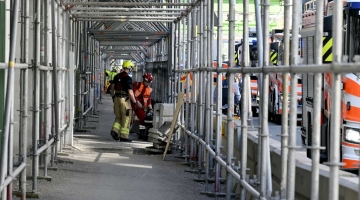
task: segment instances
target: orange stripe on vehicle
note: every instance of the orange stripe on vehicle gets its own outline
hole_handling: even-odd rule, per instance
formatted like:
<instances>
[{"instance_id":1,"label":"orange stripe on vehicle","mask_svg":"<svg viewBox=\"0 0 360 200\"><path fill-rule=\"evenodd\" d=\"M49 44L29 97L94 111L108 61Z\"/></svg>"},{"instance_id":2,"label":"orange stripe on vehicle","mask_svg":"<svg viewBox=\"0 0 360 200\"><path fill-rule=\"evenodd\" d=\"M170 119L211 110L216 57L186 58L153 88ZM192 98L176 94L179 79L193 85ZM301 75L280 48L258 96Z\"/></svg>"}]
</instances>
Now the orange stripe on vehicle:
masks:
<instances>
[{"instance_id":1,"label":"orange stripe on vehicle","mask_svg":"<svg viewBox=\"0 0 360 200\"><path fill-rule=\"evenodd\" d=\"M346 92L346 93L350 94L354 96L360 97L360 83L357 82L349 78L345 77L344 76L343 82L344 80L344 88Z\"/></svg>"},{"instance_id":2,"label":"orange stripe on vehicle","mask_svg":"<svg viewBox=\"0 0 360 200\"><path fill-rule=\"evenodd\" d=\"M350 106L350 110L347 109L347 105L346 103L342 101L342 117L346 120L354 121L359 122L360 122L360 109L359 107L351 106L351 103Z\"/></svg>"},{"instance_id":3,"label":"orange stripe on vehicle","mask_svg":"<svg viewBox=\"0 0 360 200\"><path fill-rule=\"evenodd\" d=\"M343 141L342 144L342 145L354 148L359 149L360 148L360 144L356 144Z\"/></svg>"},{"instance_id":4,"label":"orange stripe on vehicle","mask_svg":"<svg viewBox=\"0 0 360 200\"><path fill-rule=\"evenodd\" d=\"M354 168L359 168L360 160L355 160L347 159L343 158L342 161L343 162L346 164L341 168L345 168L349 169Z\"/></svg>"}]
</instances>

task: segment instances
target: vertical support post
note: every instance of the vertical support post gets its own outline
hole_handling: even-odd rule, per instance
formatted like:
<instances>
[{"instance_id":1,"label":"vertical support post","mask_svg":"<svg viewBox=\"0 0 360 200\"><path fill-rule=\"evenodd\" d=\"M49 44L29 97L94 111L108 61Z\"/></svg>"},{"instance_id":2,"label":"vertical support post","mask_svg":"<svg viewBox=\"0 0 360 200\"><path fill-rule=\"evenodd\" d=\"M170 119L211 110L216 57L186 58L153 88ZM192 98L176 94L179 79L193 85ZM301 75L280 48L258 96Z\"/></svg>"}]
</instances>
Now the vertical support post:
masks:
<instances>
[{"instance_id":1,"label":"vertical support post","mask_svg":"<svg viewBox=\"0 0 360 200\"><path fill-rule=\"evenodd\" d=\"M203 139L204 135L204 102L203 104L204 98L204 76L203 78L204 72L199 70L198 74L199 78L197 84L198 82L198 110L197 108L198 112L197 128L199 137ZM198 22L199 29L198 40L199 42L197 48L197 52L199 52L198 63L200 64L196 67L200 68L204 66L204 52L205 48L203 47L204 41L203 35L204 29L203 24L204 26L204 15L203 17L204 11L204 2L202 1L200 2ZM198 177L200 180L203 167L203 146L200 142L198 145ZM202 49L204 50L199 50Z\"/></svg>"},{"instance_id":2,"label":"vertical support post","mask_svg":"<svg viewBox=\"0 0 360 200\"><path fill-rule=\"evenodd\" d=\"M40 79L39 81L40 76L39 72L38 65L40 61L40 16L41 2L40 0L36 0L34 7L34 48L33 79L33 116L33 120L32 124L33 128L33 139L32 143L33 149L32 174L32 179L33 183L32 188L32 192L35 193L37 189L37 178L38 174L39 156L37 153L39 137L39 101L38 99L40 95Z\"/></svg>"},{"instance_id":3,"label":"vertical support post","mask_svg":"<svg viewBox=\"0 0 360 200\"><path fill-rule=\"evenodd\" d=\"M213 126L210 125L210 120L212 116L211 103L211 89L210 87L212 83L211 74L210 72L204 72L204 78L206 81L205 87L206 85L205 92L205 124L207 124L204 128L205 137L205 141L207 145L210 145L210 137L211 133L213 130ZM204 45L203 49L204 49L208 50L204 53L204 64L206 68L210 67L209 64L209 60L211 57L212 52L210 48L209 42L210 32L210 26L211 20L209 20L210 14L209 16L210 7L212 3L213 2L205 1L204 4L204 19L205 21L204 26L205 30L204 35ZM211 157L209 151L206 150L205 161L205 192L208 192L208 188L210 176L210 161Z\"/></svg>"},{"instance_id":4,"label":"vertical support post","mask_svg":"<svg viewBox=\"0 0 360 200\"><path fill-rule=\"evenodd\" d=\"M0 23L0 62L6 63L6 51L7 31L7 27L8 25L6 20L3 20L4 23ZM5 111L5 90L6 86L5 79L6 81L5 75L6 75L5 71L7 70L3 69L0 69L0 97L1 95L0 102L0 113L4 113ZM6 19L6 5L4 0L0 0L0 18L2 19ZM4 118L5 116L1 114L0 117L0 129L1 137L3 137L4 131L3 133L4 123ZM1 143L1 148L3 148L3 143ZM2 181L1 179L0 182Z\"/></svg>"},{"instance_id":5,"label":"vertical support post","mask_svg":"<svg viewBox=\"0 0 360 200\"><path fill-rule=\"evenodd\" d=\"M27 129L28 123L27 119L28 111L28 69L21 70L20 82L21 92L20 96L21 100L20 105L21 110L20 125L21 129L19 139L19 162L27 163ZM23 20L22 29L22 40L21 44L22 54L22 63L29 63L29 33L30 29L29 24L29 18L28 18L30 10L29 9L29 0L24 0L22 3ZM21 200L24 200L26 196L26 167L20 174L19 183L21 196L20 197Z\"/></svg>"},{"instance_id":6,"label":"vertical support post","mask_svg":"<svg viewBox=\"0 0 360 200\"><path fill-rule=\"evenodd\" d=\"M53 69L52 73L53 77L53 90L54 108L54 112L55 118L54 116L55 130L55 141L57 145L57 143L59 136L59 106L58 101L59 103L58 96L58 87L57 64L57 60L56 47L57 49L56 33L57 31L55 21L55 0L51 0L51 7L52 19L51 17L52 23L52 65ZM57 148L55 148L55 156L56 158L56 154Z\"/></svg>"},{"instance_id":7,"label":"vertical support post","mask_svg":"<svg viewBox=\"0 0 360 200\"><path fill-rule=\"evenodd\" d=\"M222 73L217 73L217 80L216 82L217 86L216 91L217 89L216 100L217 100L216 107L216 156L221 156L222 133ZM223 38L222 31L222 19L223 21L222 13L223 9L222 6L223 2L222 0L218 0L218 18L217 39L217 68L222 68L222 36ZM220 191L220 179L221 167L219 162L217 162L215 168L215 177L214 192L217 192L216 193Z\"/></svg>"},{"instance_id":8,"label":"vertical support post","mask_svg":"<svg viewBox=\"0 0 360 200\"><path fill-rule=\"evenodd\" d=\"M311 159L312 161L311 192L311 200L319 200L319 178L320 146L321 125L318 121L318 119L321 119L321 112L322 84L322 73L315 73L314 80L314 99L313 104L314 102L313 111L314 115L313 117L314 123L312 133L312 155ZM317 12L316 15L315 38L315 42L314 47L322 47L323 43L323 12ZM315 48L315 64L322 64L322 48ZM322 1L316 1L316 9L320 11L324 9L324 5Z\"/></svg>"},{"instance_id":9,"label":"vertical support post","mask_svg":"<svg viewBox=\"0 0 360 200\"><path fill-rule=\"evenodd\" d=\"M288 155L288 159L287 192L287 199L291 200L295 199L295 176L296 166L295 159L296 143L297 121L296 111L297 109L297 86L298 78L296 73L291 73L290 104L290 120L288 149L289 149ZM299 27L298 29L299 23L299 14L295 13L292 17L292 29L291 52L291 66L298 64L298 43ZM293 12L300 10L300 1L293 1Z\"/></svg>"},{"instance_id":10,"label":"vertical support post","mask_svg":"<svg viewBox=\"0 0 360 200\"><path fill-rule=\"evenodd\" d=\"M289 96L288 86L289 84L289 74L284 72L282 81L285 86L283 89L283 100L282 107L283 111L282 115L281 138L281 173L280 188L281 198L284 199L286 198L287 174L287 170L288 148L288 118L289 102L288 104ZM283 62L286 67L290 64L289 60L290 56L290 36L291 4L291 0L285 0L284 7L284 45Z\"/></svg>"},{"instance_id":11,"label":"vertical support post","mask_svg":"<svg viewBox=\"0 0 360 200\"><path fill-rule=\"evenodd\" d=\"M76 22L77 26L77 37L76 42L77 40L76 57L76 63L77 67L76 74L76 84L75 82L76 88L76 92L75 90L76 96L75 98L76 102L76 111L77 125L77 129L81 129L82 127L82 115L81 94L81 72L83 60L82 43L82 39L81 35L83 31L82 29L85 22Z\"/></svg>"},{"instance_id":12,"label":"vertical support post","mask_svg":"<svg viewBox=\"0 0 360 200\"><path fill-rule=\"evenodd\" d=\"M256 22L256 32L261 34L257 34L257 40L258 44L263 44L263 35L262 22L263 22L261 13L261 9L260 2L263 0L255 0L255 4ZM262 107L263 103L262 102L263 100L262 95L262 86L263 74L261 73L259 74L258 83L258 90L260 91L259 96L260 96L259 111L259 123L261 126L262 116L262 112L263 114ZM258 67L262 68L264 63L263 62L264 58L263 57L264 53L263 52L263 45L257 45L258 59ZM258 161L259 163L257 169L257 173L258 177L261 177L261 170L260 172L261 166L261 150L258 150ZM261 128L259 129L258 146L261 147Z\"/></svg>"},{"instance_id":13,"label":"vertical support post","mask_svg":"<svg viewBox=\"0 0 360 200\"><path fill-rule=\"evenodd\" d=\"M261 136L260 134L261 140L261 165L260 170L261 168L260 189L260 194L262 198L266 198L268 196L267 191L268 169L268 158L267 154L269 149L268 148L268 111L267 113L268 107L268 97L267 92L269 85L269 74L263 74L261 93L262 94L261 98L262 102L261 107L262 107L261 116ZM270 0L264 0L264 20L263 24L264 24L263 36L264 40L263 43L264 53L263 58L264 58L263 62L263 66L269 66L269 44L268 40L269 36L269 8Z\"/></svg>"},{"instance_id":14,"label":"vertical support post","mask_svg":"<svg viewBox=\"0 0 360 200\"><path fill-rule=\"evenodd\" d=\"M214 58L213 51L213 39L214 19L214 3L210 1L209 4L211 6L209 10L209 14L208 18L210 19L208 28L209 30L208 41L209 51L208 55L209 63L209 67L214 67L213 62ZM213 90L214 92L214 82L213 78L214 78L213 73L209 72L208 77L211 84L207 84L209 85L210 99L209 97L210 103L210 120L209 127L211 127L210 132L209 131L210 136L209 143L210 141L212 146L214 143L214 132L212 127L214 127L213 125L214 121L213 119L214 95ZM209 167L214 168L213 159L209 159Z\"/></svg>"},{"instance_id":15,"label":"vertical support post","mask_svg":"<svg viewBox=\"0 0 360 200\"><path fill-rule=\"evenodd\" d=\"M341 92L340 88L341 80L341 74L333 73L330 75L332 76L331 107L332 110L331 117L330 146L330 162L329 164L330 168L329 189L330 193L329 196L329 200L334 200L339 198L339 166L341 166L340 159L340 134L341 136L340 129L341 129L339 121L341 120ZM339 63L341 62L342 51L343 17L343 6L342 1L334 1L334 5L333 24L332 23L333 31L333 59L332 64Z\"/></svg>"},{"instance_id":16,"label":"vertical support post","mask_svg":"<svg viewBox=\"0 0 360 200\"><path fill-rule=\"evenodd\" d=\"M21 123L22 127L21 134L22 141L20 145L21 149L21 162L26 163L27 161L27 132L27 121L28 95L28 89L27 85L28 81L28 71L29 70L26 69L22 70L21 81L21 89L23 97L21 99L22 108ZM21 200L24 200L26 195L26 168L24 168L20 175L20 186ZM24 56L26 62L27 59L25 55L25 58ZM26 53L29 50L25 50Z\"/></svg>"},{"instance_id":17,"label":"vertical support post","mask_svg":"<svg viewBox=\"0 0 360 200\"><path fill-rule=\"evenodd\" d=\"M243 87L241 96L242 100L240 106L242 107L241 112L241 125L242 123L241 133L241 179L246 181L247 173L247 151L248 123L249 105L252 101L249 101L250 95L250 78L249 74L245 74L242 88ZM243 36L242 55L242 59L241 67L249 67L250 64L249 59L249 45L246 45L250 42L248 41L249 35L249 26L248 22L249 16L249 0L243 0ZM242 187L241 192L241 199L244 200L246 199L246 189Z\"/></svg>"},{"instance_id":18,"label":"vertical support post","mask_svg":"<svg viewBox=\"0 0 360 200\"><path fill-rule=\"evenodd\" d=\"M179 24L178 23L174 23L173 25L174 29L172 33L174 33L175 37L173 38L174 46L174 51L172 51L173 55L172 53L173 61L174 65L173 65L171 70L169 70L170 79L172 91L170 96L173 102L173 108L175 111L176 107L177 98L174 97L177 95L176 87L177 88L175 80L176 74L177 73L173 72L174 69L178 69L178 64L177 60L178 56L175 54L177 54L179 50L178 39L177 40L178 36L177 33L180 29L178 27ZM176 136L176 134L173 135Z\"/></svg>"},{"instance_id":19,"label":"vertical support post","mask_svg":"<svg viewBox=\"0 0 360 200\"><path fill-rule=\"evenodd\" d=\"M75 61L75 52L76 48L75 41L76 32L75 27L76 26L73 20L72 19L68 19L70 22L70 33L69 35L70 39L68 42L69 46L69 50L68 73L68 102L68 116L69 121L68 122L67 137L66 144L72 146L73 144L73 133L74 129L73 125L74 117L74 81Z\"/></svg>"},{"instance_id":20,"label":"vertical support post","mask_svg":"<svg viewBox=\"0 0 360 200\"><path fill-rule=\"evenodd\" d=\"M227 165L232 167L233 165L234 142L234 123L233 119L234 109L234 94L233 90L234 86L234 74L228 73L227 79L228 85L228 91L227 102L228 106L227 113L227 136L226 134L227 140ZM235 12L236 0L230 0L229 3L229 50L228 54L229 58L229 68L235 66L234 57L235 48L234 50L235 39ZM233 185L233 178L230 172L226 170L226 199L229 200L231 199L231 194Z\"/></svg>"},{"instance_id":21,"label":"vertical support post","mask_svg":"<svg viewBox=\"0 0 360 200\"><path fill-rule=\"evenodd\" d=\"M168 55L170 55L169 62L170 62L168 66L169 66L168 73L168 102L170 103L175 102L175 101L173 97L173 86L174 82L172 80L173 75L172 70L173 68L174 70L174 53L173 49L174 48L169 48L170 53L169 51ZM172 36L170 39L170 44L168 44L172 47L175 45L175 40L172 34ZM174 33L175 31L175 25L173 24L170 25L171 31L171 33ZM161 41L161 46L160 51L162 51L162 47L163 41ZM157 54L159 53L159 49L158 48ZM175 103L174 104L174 111L175 109ZM162 56L160 59L162 60Z\"/></svg>"},{"instance_id":22,"label":"vertical support post","mask_svg":"<svg viewBox=\"0 0 360 200\"><path fill-rule=\"evenodd\" d=\"M192 29L191 25L192 17L192 13L189 13L187 21L187 51L186 55L188 55L186 61L186 69L190 69L190 58L189 60L191 53L191 29ZM190 75L188 74L186 78L186 102L185 121L186 127L190 127L190 119L189 121L190 113ZM186 146L185 152L186 156L186 163L189 162L188 157L191 157L190 152L191 154L191 141L190 136L186 134L185 140ZM189 1L191 0L187 0Z\"/></svg>"},{"instance_id":23,"label":"vertical support post","mask_svg":"<svg viewBox=\"0 0 360 200\"><path fill-rule=\"evenodd\" d=\"M195 117L196 110L195 112L196 104L196 89L195 89L197 84L196 80L196 76L197 76L196 72L193 72L193 76L191 88L191 97L190 122L191 132L195 134L196 115ZM197 17L196 12L196 8L194 8L191 13L192 13L192 20L191 25L192 27L191 32L192 30L191 37L192 37L191 44L190 68L195 68L196 64L195 58L196 50L196 30L197 32L196 23ZM195 143L194 139L190 138L191 140L191 150L190 148L191 153L190 157L192 162L191 163L191 167L193 167L193 164L195 157L196 150Z\"/></svg>"}]
</instances>

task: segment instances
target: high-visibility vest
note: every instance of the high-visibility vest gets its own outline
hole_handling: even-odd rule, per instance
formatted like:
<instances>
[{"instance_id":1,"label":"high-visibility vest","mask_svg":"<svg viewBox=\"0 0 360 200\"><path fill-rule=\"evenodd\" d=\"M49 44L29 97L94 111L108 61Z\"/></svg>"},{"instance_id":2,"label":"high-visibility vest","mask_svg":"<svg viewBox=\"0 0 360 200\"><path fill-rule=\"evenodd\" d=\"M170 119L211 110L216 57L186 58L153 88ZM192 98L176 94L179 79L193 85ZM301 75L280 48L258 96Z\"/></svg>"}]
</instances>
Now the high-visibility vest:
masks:
<instances>
[{"instance_id":1,"label":"high-visibility vest","mask_svg":"<svg viewBox=\"0 0 360 200\"><path fill-rule=\"evenodd\" d=\"M109 82L111 82L118 73L119 72L114 72L112 71L106 70L106 74L107 72Z\"/></svg>"},{"instance_id":2,"label":"high-visibility vest","mask_svg":"<svg viewBox=\"0 0 360 200\"><path fill-rule=\"evenodd\" d=\"M145 86L143 82L137 83L139 82L135 83L134 83L133 87L134 93L135 98L142 103L143 103L146 107L149 101L152 90L149 86Z\"/></svg>"}]
</instances>

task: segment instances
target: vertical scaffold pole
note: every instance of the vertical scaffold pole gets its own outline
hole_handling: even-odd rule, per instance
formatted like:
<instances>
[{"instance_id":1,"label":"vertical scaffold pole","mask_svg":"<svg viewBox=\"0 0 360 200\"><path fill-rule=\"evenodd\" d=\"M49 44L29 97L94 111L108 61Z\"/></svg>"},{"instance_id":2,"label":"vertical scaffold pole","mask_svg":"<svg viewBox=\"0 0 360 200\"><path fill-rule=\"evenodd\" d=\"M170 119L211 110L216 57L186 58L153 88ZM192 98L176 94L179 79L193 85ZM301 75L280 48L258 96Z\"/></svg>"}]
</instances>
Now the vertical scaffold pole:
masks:
<instances>
[{"instance_id":1,"label":"vertical scaffold pole","mask_svg":"<svg viewBox=\"0 0 360 200\"><path fill-rule=\"evenodd\" d=\"M216 149L216 156L221 156L222 134L222 73L217 73L216 88L217 93L216 96ZM222 36L223 38L222 31L222 19L223 21L222 12L223 8L222 6L223 2L222 0L218 0L218 17L217 38L217 68L222 68ZM214 192L217 193L220 191L220 178L221 168L220 163L217 162L215 168L215 177Z\"/></svg>"},{"instance_id":2,"label":"vertical scaffold pole","mask_svg":"<svg viewBox=\"0 0 360 200\"><path fill-rule=\"evenodd\" d=\"M190 69L191 61L190 63L191 47L191 29L192 29L191 25L192 13L189 13L188 17L187 18L187 52L186 54L187 56L185 68L188 69ZM190 101L190 75L187 75L186 78L186 102L185 121L186 127L190 128L190 118L189 120L190 114L190 108L191 110ZM191 145L191 137L186 134L185 140L186 146L185 150L186 158L186 162L192 162L187 159L190 158L191 158L191 152L192 154ZM189 1L191 0L187 0Z\"/></svg>"},{"instance_id":3,"label":"vertical scaffold pole","mask_svg":"<svg viewBox=\"0 0 360 200\"><path fill-rule=\"evenodd\" d=\"M262 198L267 198L268 194L267 186L268 174L268 144L268 100L269 99L267 90L269 86L269 74L263 74L261 93L261 101L262 99L261 105L262 109L261 114L261 154L262 152L261 159L261 164L260 169L261 167L260 190L260 194ZM264 20L263 25L264 23L263 38L264 38L263 45L264 53L263 58L264 58L263 62L263 66L269 66L269 44L268 40L269 36L269 8L270 0L264 0L263 11L264 9Z\"/></svg>"},{"instance_id":4,"label":"vertical scaffold pole","mask_svg":"<svg viewBox=\"0 0 360 200\"><path fill-rule=\"evenodd\" d=\"M332 110L331 117L330 146L330 161L329 165L330 167L329 190L329 200L334 200L339 198L339 166L341 166L340 159L340 131L341 109L341 92L340 88L341 80L341 74L333 73L330 75L332 76L331 107ZM333 20L333 25L332 23L333 31L333 59L332 64L339 63L341 62L342 51L343 17L343 2L339 0L334 1Z\"/></svg>"},{"instance_id":5,"label":"vertical scaffold pole","mask_svg":"<svg viewBox=\"0 0 360 200\"><path fill-rule=\"evenodd\" d=\"M283 102L282 106L283 112L282 116L281 137L281 169L280 194L282 199L286 198L287 174L287 170L288 148L288 116L289 104L288 102L289 98L289 94L288 87L283 87ZM289 61L290 55L290 40L289 42L290 36L291 4L291 0L285 0L284 5L284 43L283 64L287 66L291 63ZM285 86L289 85L289 74L284 72L282 81Z\"/></svg>"},{"instance_id":6,"label":"vertical scaffold pole","mask_svg":"<svg viewBox=\"0 0 360 200\"><path fill-rule=\"evenodd\" d=\"M234 107L234 94L233 90L234 80L234 74L228 72L227 79L228 89L227 102L228 106L227 113L227 135L226 133L227 141L227 166L233 166L234 141L234 123L233 119ZM229 41L229 49L228 53L229 61L229 68L235 66L234 57L235 48L234 50L235 39L235 10L236 0L230 0L229 3ZM230 200L231 198L233 179L231 174L228 170L226 173L226 200Z\"/></svg>"},{"instance_id":7,"label":"vertical scaffold pole","mask_svg":"<svg viewBox=\"0 0 360 200\"><path fill-rule=\"evenodd\" d=\"M20 84L21 88L21 92L20 96L21 100L21 128L19 140L19 157L21 162L26 163L27 161L27 139L28 113L28 83L28 69L23 69L21 72ZM21 41L22 47L22 63L29 63L29 33L30 29L29 22L29 11L30 13L29 4L29 0L23 0L22 3L22 11L23 17L22 32L21 30L22 36L22 43ZM26 196L26 167L20 174L19 184L20 188L20 200L24 200Z\"/></svg>"},{"instance_id":8,"label":"vertical scaffold pole","mask_svg":"<svg viewBox=\"0 0 360 200\"><path fill-rule=\"evenodd\" d=\"M240 106L242 107L241 112L241 156L241 179L246 181L247 173L247 148L248 124L249 104L252 102L249 102L250 92L250 78L249 74L245 74L243 78L243 83L242 87L243 87L241 96L242 100ZM243 36L242 55L242 59L241 67L249 67L250 62L249 61L249 45L245 45L249 43L249 31L248 27L249 11L249 0L243 0ZM244 200L246 199L246 189L242 187L241 192L241 199Z\"/></svg>"},{"instance_id":9,"label":"vertical scaffold pole","mask_svg":"<svg viewBox=\"0 0 360 200\"><path fill-rule=\"evenodd\" d=\"M40 76L38 68L38 65L40 61L40 5L40 0L36 0L34 8L34 47L33 80L33 120L32 124L33 128L33 138L32 145L33 150L32 173L32 179L33 183L32 188L32 192L36 193L37 187L38 167L39 159L39 155L37 155L38 144L39 136L39 110L40 82L39 80Z\"/></svg>"},{"instance_id":10,"label":"vertical scaffold pole","mask_svg":"<svg viewBox=\"0 0 360 200\"><path fill-rule=\"evenodd\" d=\"M204 77L204 72L199 70L198 75L199 79L198 84L198 107L197 128L199 137L203 139L204 135L204 85L205 80ZM204 67L204 52L205 50L203 45L204 43L204 37L203 39L204 31L204 2L202 1L201 0L199 9L200 9L199 15L198 19L200 28L199 29L198 40L199 42L197 46L197 50L199 53L198 61L199 65L198 64L197 68ZM204 147L199 142L198 147L198 176L199 180L201 178L201 174L203 170L203 151ZM204 50L199 50L202 49Z\"/></svg>"},{"instance_id":11,"label":"vertical scaffold pole","mask_svg":"<svg viewBox=\"0 0 360 200\"><path fill-rule=\"evenodd\" d=\"M314 114L313 119L315 119L313 125L312 134L312 154L311 161L312 159L311 191L311 200L319 200L319 182L320 152L320 144L321 128L320 124L316 119L321 119L321 109L322 87L322 73L315 73L314 78L314 89L313 112ZM323 12L316 12L315 40L314 47L319 47L315 49L315 56L314 58L315 64L322 64L322 48L319 48L323 46L323 22L324 24L323 16ZM316 1L316 9L320 11L324 10L324 2L320 1Z\"/></svg>"},{"instance_id":12,"label":"vertical scaffold pole","mask_svg":"<svg viewBox=\"0 0 360 200\"><path fill-rule=\"evenodd\" d=\"M296 165L295 161L296 145L297 121L297 116L295 111L297 111L297 90L298 78L296 73L291 73L290 92L290 109L291 115L290 113L289 128L288 148L289 150L288 154L287 189L287 199L291 200L295 199L295 181ZM300 10L300 1L293 1L293 8L294 14L292 17L292 29L291 52L290 54L291 58L291 66L298 65L298 46L299 24L299 13L296 11Z\"/></svg>"},{"instance_id":13,"label":"vertical scaffold pole","mask_svg":"<svg viewBox=\"0 0 360 200\"><path fill-rule=\"evenodd\" d=\"M57 145L57 143L59 136L59 106L58 101L59 103L58 96L58 84L57 79L58 81L57 70L57 57L56 50L57 46L56 33L57 31L55 21L55 0L51 0L52 20L52 65L53 69L52 73L53 77L52 83L53 81L53 91L54 109L54 113L55 135L55 141ZM55 152L56 152L58 148L55 148ZM56 157L56 153L55 153L55 157Z\"/></svg>"}]
</instances>

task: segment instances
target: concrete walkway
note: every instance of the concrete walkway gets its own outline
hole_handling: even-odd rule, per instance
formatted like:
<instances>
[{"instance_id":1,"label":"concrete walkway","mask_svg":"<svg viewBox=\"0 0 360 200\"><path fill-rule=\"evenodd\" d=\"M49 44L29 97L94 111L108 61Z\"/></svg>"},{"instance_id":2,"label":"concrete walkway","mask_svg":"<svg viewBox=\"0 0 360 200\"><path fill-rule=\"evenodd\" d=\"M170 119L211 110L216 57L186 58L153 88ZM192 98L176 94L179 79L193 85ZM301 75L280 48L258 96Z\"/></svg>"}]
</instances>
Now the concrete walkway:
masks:
<instances>
[{"instance_id":1,"label":"concrete walkway","mask_svg":"<svg viewBox=\"0 0 360 200\"><path fill-rule=\"evenodd\" d=\"M162 199L175 200L214 199L200 194L205 189L204 184L193 181L198 176L184 171L189 167L182 165L183 159L175 158L175 154L168 154L165 161L162 160L162 154L151 154L145 151L145 147L153 145L149 142L138 140L136 134L131 134L132 143L125 143L114 141L109 133L114 119L114 115L112 109L112 101L110 97L106 96L99 105L98 109L99 113L99 118L89 118L88 127L96 127L96 129L91 129L87 132L74 132L74 145L71 147L64 148L56 163L57 171L49 171L52 181L39 180L38 191L40 199L57 200L158 200ZM42 169L39 174L42 175ZM29 180L28 184L32 185Z\"/></svg>"}]
</instances>

